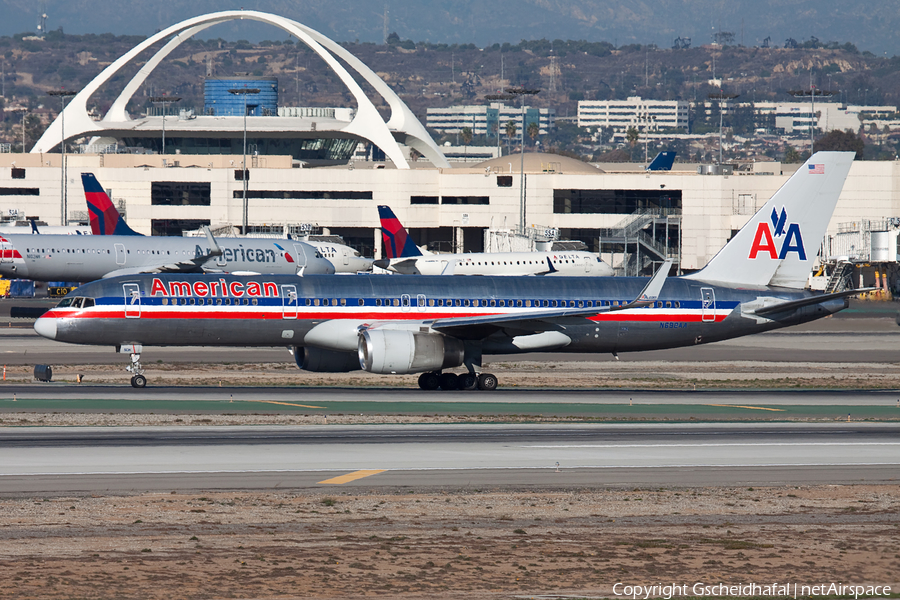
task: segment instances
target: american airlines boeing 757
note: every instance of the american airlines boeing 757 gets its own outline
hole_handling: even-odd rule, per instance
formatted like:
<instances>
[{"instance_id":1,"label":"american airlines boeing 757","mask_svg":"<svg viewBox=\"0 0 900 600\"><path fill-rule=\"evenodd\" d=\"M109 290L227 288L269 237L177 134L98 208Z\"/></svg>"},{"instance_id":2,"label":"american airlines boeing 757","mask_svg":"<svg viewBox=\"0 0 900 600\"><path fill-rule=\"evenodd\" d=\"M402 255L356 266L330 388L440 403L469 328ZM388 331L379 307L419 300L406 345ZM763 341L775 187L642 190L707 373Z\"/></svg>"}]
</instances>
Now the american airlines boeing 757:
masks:
<instances>
[{"instance_id":1,"label":"american airlines boeing 757","mask_svg":"<svg viewBox=\"0 0 900 600\"><path fill-rule=\"evenodd\" d=\"M323 277L151 274L120 277L80 286L34 324L36 332L49 339L72 343L114 346L131 355L132 386L147 385L139 359L144 346L285 346L301 369L323 372L343 372L360 369L375 373L418 374L422 389L495 389L498 378L481 370L483 355L536 352L577 352L616 353L697 345L767 331L818 319L847 308L847 297L859 291L818 294L805 289L808 275L854 157L850 152L818 152L797 171L702 270L683 277L668 277L669 262L652 278L520 277L450 277L413 275L401 277ZM464 365L461 377L449 370Z\"/></svg>"}]
</instances>

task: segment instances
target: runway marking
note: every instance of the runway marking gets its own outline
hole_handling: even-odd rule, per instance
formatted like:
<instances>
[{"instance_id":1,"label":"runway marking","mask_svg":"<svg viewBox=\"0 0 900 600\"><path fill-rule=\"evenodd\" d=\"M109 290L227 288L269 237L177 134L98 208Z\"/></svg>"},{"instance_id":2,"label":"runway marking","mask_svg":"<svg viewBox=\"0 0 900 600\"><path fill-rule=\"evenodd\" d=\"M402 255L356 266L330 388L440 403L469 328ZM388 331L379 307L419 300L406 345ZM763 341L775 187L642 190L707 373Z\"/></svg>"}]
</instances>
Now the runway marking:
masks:
<instances>
[{"instance_id":1,"label":"runway marking","mask_svg":"<svg viewBox=\"0 0 900 600\"><path fill-rule=\"evenodd\" d=\"M276 401L254 400L246 400L246 402L266 403L306 408L321 409L327 408L328 407L320 406L304 405L300 404L284 402Z\"/></svg>"},{"instance_id":2,"label":"runway marking","mask_svg":"<svg viewBox=\"0 0 900 600\"><path fill-rule=\"evenodd\" d=\"M521 447L528 448L608 448L612 449L619 448L679 448L702 447L765 447L798 446L816 447L821 446L900 446L900 442L795 442L774 443L764 442L762 443L708 443L686 444L582 444L548 445L530 445Z\"/></svg>"},{"instance_id":3,"label":"runway marking","mask_svg":"<svg viewBox=\"0 0 900 600\"><path fill-rule=\"evenodd\" d=\"M719 407L740 408L744 409L759 410L774 411L779 412L783 412L787 409L781 409L764 407L752 406L731 405L727 404L708 404L705 406Z\"/></svg>"},{"instance_id":4,"label":"runway marking","mask_svg":"<svg viewBox=\"0 0 900 600\"><path fill-rule=\"evenodd\" d=\"M339 485L374 475L387 471L385 470L360 470L348 474L321 481L317 484L330 484Z\"/></svg>"}]
</instances>

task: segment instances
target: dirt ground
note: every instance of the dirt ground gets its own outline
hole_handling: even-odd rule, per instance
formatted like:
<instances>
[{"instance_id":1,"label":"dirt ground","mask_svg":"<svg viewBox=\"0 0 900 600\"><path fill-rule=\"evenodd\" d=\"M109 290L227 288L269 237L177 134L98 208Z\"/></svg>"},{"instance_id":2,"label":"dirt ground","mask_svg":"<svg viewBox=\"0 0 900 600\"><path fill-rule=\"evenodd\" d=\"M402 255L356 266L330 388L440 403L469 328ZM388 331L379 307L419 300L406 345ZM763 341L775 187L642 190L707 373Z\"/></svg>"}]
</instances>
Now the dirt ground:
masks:
<instances>
[{"instance_id":1,"label":"dirt ground","mask_svg":"<svg viewBox=\"0 0 900 600\"><path fill-rule=\"evenodd\" d=\"M399 490L384 492L342 488L250 493L142 494L128 496L0 497L0 598L122 599L217 598L519 598L552 593L562 597L612 597L613 584L790 583L805 585L828 583L894 585L900 580L900 485L759 488L578 489L572 490Z\"/></svg>"},{"instance_id":2,"label":"dirt ground","mask_svg":"<svg viewBox=\"0 0 900 600\"><path fill-rule=\"evenodd\" d=\"M777 389L794 388L825 389L900 389L900 363L849 363L736 361L696 362L687 361L593 362L560 361L556 362L527 361L486 363L483 370L497 374L504 387L575 389L596 388L668 389L677 390L704 389ZM390 387L416 388L417 377L408 375L381 375L363 372L341 373L313 373L299 371L293 364L283 363L229 364L209 363L158 364L145 362L146 373L151 385L293 386ZM83 375L83 382L93 384L126 384L129 377L122 363L118 365L69 365L54 367L53 381L75 383L78 374ZM6 383L35 383L32 366L9 366L6 370Z\"/></svg>"}]
</instances>

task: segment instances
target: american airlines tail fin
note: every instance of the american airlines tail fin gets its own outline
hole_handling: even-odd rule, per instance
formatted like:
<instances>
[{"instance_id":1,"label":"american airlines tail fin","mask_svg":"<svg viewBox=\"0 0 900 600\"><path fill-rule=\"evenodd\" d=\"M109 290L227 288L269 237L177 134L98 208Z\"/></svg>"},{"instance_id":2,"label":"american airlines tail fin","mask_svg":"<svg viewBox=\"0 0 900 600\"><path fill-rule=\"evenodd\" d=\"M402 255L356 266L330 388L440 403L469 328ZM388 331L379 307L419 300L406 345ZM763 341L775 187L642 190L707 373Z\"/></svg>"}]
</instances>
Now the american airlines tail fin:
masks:
<instances>
[{"instance_id":1,"label":"american airlines tail fin","mask_svg":"<svg viewBox=\"0 0 900 600\"><path fill-rule=\"evenodd\" d=\"M672 168L676 154L678 154L674 151L660 151L657 155L646 168L646 171L668 171Z\"/></svg>"},{"instance_id":2,"label":"american airlines tail fin","mask_svg":"<svg viewBox=\"0 0 900 600\"><path fill-rule=\"evenodd\" d=\"M768 285L801 289L805 287L820 244L823 239L854 157L854 152L817 152L792 176L703 269L685 277L692 279L734 285Z\"/></svg>"},{"instance_id":3,"label":"american airlines tail fin","mask_svg":"<svg viewBox=\"0 0 900 600\"><path fill-rule=\"evenodd\" d=\"M88 209L92 235L132 235L137 236L142 235L129 228L107 194L92 173L82 173L82 180Z\"/></svg>"},{"instance_id":4,"label":"american airlines tail fin","mask_svg":"<svg viewBox=\"0 0 900 600\"><path fill-rule=\"evenodd\" d=\"M422 253L414 243L407 231L390 208L380 204L378 208L385 249L385 258L391 259L396 258L404 258L418 256L422 256Z\"/></svg>"}]
</instances>

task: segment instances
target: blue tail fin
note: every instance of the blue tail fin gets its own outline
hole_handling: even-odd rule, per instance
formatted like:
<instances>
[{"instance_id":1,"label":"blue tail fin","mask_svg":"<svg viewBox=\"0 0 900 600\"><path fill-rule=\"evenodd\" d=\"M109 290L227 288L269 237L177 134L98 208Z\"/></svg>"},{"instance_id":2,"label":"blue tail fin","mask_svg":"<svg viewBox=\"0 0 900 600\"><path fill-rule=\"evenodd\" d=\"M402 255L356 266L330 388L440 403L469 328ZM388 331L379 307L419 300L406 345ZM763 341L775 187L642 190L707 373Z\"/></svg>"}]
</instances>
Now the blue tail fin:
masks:
<instances>
[{"instance_id":1,"label":"blue tail fin","mask_svg":"<svg viewBox=\"0 0 900 600\"><path fill-rule=\"evenodd\" d=\"M130 228L122 218L120 214L116 209L108 195L92 173L82 173L82 179L89 215L90 223L93 235L130 235L137 236L141 235Z\"/></svg>"},{"instance_id":2,"label":"blue tail fin","mask_svg":"<svg viewBox=\"0 0 900 600\"><path fill-rule=\"evenodd\" d=\"M668 171L672 168L676 154L678 154L674 151L660 151L657 155L646 168L647 171Z\"/></svg>"}]
</instances>

